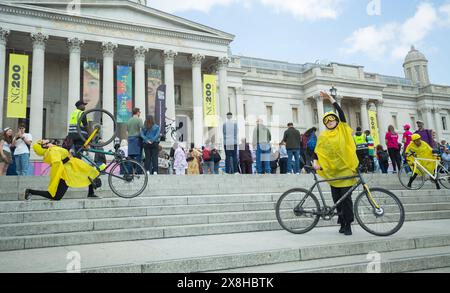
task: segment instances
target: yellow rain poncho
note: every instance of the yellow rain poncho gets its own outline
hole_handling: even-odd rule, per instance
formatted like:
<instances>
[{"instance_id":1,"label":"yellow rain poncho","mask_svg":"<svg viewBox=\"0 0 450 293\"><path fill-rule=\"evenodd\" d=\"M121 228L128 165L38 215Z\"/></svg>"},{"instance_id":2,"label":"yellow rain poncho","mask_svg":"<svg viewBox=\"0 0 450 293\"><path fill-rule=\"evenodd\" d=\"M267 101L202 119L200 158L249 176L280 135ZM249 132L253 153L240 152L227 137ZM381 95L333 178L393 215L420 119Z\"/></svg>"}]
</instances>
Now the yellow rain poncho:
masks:
<instances>
[{"instance_id":1,"label":"yellow rain poncho","mask_svg":"<svg viewBox=\"0 0 450 293\"><path fill-rule=\"evenodd\" d=\"M43 156L43 161L46 163L51 165L50 176L50 182L48 187L48 191L52 197L55 197L60 179L63 179L69 187L78 188L88 187L92 182L88 178L94 179L99 176L99 172L94 167L79 159L73 157L64 165L63 160L69 157L69 153L66 149L56 146L51 147L47 149L43 149L39 144L34 144L33 148L37 154Z\"/></svg>"},{"instance_id":2,"label":"yellow rain poncho","mask_svg":"<svg viewBox=\"0 0 450 293\"><path fill-rule=\"evenodd\" d=\"M338 124L336 128L332 130L327 129L321 133L318 139L315 151L318 157L318 162L322 169L317 172L323 179L332 179L340 177L352 176L356 175L356 171L359 163L356 153L356 147L352 135L353 130L348 125L348 124L341 121ZM334 187L349 187L355 185L357 182L356 178L352 179L342 180L329 182L330 185Z\"/></svg>"},{"instance_id":3,"label":"yellow rain poncho","mask_svg":"<svg viewBox=\"0 0 450 293\"><path fill-rule=\"evenodd\" d=\"M435 166L435 162L431 161L428 161L420 160L420 158L427 159L435 160L436 158L434 157L432 152L433 150L426 142L422 141L421 142L420 146L418 146L413 142L411 142L408 146L405 153L409 153L414 152L416 157L417 158L419 163L428 171L432 174L434 173ZM414 158L412 157L408 157L407 160L409 165L413 168L413 164ZM422 175L420 170L416 167L415 173L419 175Z\"/></svg>"}]
</instances>

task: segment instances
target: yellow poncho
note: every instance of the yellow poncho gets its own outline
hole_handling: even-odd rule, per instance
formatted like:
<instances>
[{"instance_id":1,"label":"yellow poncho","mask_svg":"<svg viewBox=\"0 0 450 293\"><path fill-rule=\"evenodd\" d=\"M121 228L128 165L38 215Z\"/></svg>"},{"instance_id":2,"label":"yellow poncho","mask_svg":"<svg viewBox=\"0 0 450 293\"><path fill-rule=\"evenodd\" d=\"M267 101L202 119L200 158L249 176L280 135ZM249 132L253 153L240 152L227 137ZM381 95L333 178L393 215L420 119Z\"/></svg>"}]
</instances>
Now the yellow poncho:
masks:
<instances>
[{"instance_id":1,"label":"yellow poncho","mask_svg":"<svg viewBox=\"0 0 450 293\"><path fill-rule=\"evenodd\" d=\"M69 152L64 148L53 146L48 149L43 156L44 160L43 161L51 165L50 176L50 182L48 187L48 191L52 197L55 197L60 179L63 179L69 187L78 188L88 187L92 182L88 178L95 179L100 174L94 167L79 159L75 158L71 158L67 163L63 164L62 160L69 157Z\"/></svg>"},{"instance_id":2,"label":"yellow poncho","mask_svg":"<svg viewBox=\"0 0 450 293\"><path fill-rule=\"evenodd\" d=\"M359 163L356 153L356 147L352 135L352 130L348 125L348 124L341 121L335 129L331 130L326 130L321 133L318 139L315 151L318 157L319 164L323 170L319 170L318 173L323 179L332 179L340 177L352 176L356 175L356 171ZM342 180L329 182L330 185L334 187L349 187L355 185L357 182L356 178L352 179Z\"/></svg>"},{"instance_id":3,"label":"yellow poncho","mask_svg":"<svg viewBox=\"0 0 450 293\"><path fill-rule=\"evenodd\" d=\"M420 160L420 158L426 159L430 159L435 160L435 158L432 153L432 149L426 142L422 141L421 140L421 144L419 147L413 142L411 142L408 146L405 153L409 153L414 152L416 157L421 165L432 174L434 173L435 166L435 162L429 161ZM408 161L409 165L413 168L413 157L408 157L407 161ZM422 175L419 169L417 167L415 173L419 175Z\"/></svg>"}]
</instances>

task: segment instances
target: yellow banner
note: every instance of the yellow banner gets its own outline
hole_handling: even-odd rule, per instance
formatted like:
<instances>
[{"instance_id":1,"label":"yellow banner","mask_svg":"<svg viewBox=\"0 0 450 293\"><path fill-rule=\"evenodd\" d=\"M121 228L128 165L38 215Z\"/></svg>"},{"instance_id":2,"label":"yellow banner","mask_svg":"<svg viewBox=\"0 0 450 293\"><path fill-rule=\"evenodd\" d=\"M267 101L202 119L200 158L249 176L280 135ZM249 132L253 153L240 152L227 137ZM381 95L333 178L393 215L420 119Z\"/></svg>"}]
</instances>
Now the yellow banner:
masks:
<instances>
[{"instance_id":1,"label":"yellow banner","mask_svg":"<svg viewBox=\"0 0 450 293\"><path fill-rule=\"evenodd\" d=\"M10 54L9 71L8 90L7 113L7 118L26 118L27 102L28 71L28 66L29 56L27 55Z\"/></svg>"},{"instance_id":2,"label":"yellow banner","mask_svg":"<svg viewBox=\"0 0 450 293\"><path fill-rule=\"evenodd\" d=\"M203 91L204 101L204 127L218 127L218 121L216 105L217 80L216 75L207 75L205 74L203 78L203 87L204 87Z\"/></svg>"},{"instance_id":3,"label":"yellow banner","mask_svg":"<svg viewBox=\"0 0 450 293\"><path fill-rule=\"evenodd\" d=\"M377 118L377 113L378 112L369 110L368 112L369 116L369 121L370 131L374 141L374 145L376 148L377 144L378 146L380 141L379 138L379 132Z\"/></svg>"}]
</instances>

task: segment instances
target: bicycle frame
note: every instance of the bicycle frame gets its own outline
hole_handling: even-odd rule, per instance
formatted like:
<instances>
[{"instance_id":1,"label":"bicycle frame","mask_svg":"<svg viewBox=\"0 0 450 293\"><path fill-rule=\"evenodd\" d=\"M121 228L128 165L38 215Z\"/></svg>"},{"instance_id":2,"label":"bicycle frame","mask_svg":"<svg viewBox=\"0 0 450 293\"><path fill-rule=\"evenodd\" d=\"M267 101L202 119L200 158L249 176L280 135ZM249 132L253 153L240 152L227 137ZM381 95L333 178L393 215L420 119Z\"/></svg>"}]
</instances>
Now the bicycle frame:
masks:
<instances>
[{"instance_id":1,"label":"bicycle frame","mask_svg":"<svg viewBox=\"0 0 450 293\"><path fill-rule=\"evenodd\" d=\"M369 198L369 202L370 202L373 208L379 210L380 206L376 202L373 197L367 184L362 176L358 168L357 175L338 178L333 179L319 180L316 173L312 172L314 176L314 180L315 182L312 187L308 190L308 194L312 193L316 186L322 201L323 207L325 212L321 212L321 216L327 216L326 211L332 212L332 211L336 210L338 205L342 203L350 194L362 185L367 192ZM359 179L357 183L348 191L331 207L327 206L320 184L326 182L330 182L351 179L358 179ZM306 199L306 196L303 201L299 203L299 207L303 204Z\"/></svg>"},{"instance_id":2,"label":"bicycle frame","mask_svg":"<svg viewBox=\"0 0 450 293\"><path fill-rule=\"evenodd\" d=\"M417 169L417 167L419 167L419 171L427 173L433 180L436 180L438 175L438 169L440 165L443 169L444 167L440 162L439 160L428 159L424 158L418 158L414 157L413 167L414 165L413 172L414 174ZM418 161L426 161L433 162L435 163L434 174L432 174Z\"/></svg>"}]
</instances>

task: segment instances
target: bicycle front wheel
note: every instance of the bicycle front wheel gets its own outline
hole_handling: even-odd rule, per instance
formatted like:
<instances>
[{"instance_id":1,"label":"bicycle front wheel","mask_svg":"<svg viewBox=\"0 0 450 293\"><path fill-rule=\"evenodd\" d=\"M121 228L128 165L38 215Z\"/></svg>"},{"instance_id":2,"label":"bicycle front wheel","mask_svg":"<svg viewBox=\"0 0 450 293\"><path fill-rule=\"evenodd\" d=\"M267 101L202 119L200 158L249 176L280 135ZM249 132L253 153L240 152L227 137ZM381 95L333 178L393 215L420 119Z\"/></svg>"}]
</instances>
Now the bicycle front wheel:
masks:
<instances>
[{"instance_id":1,"label":"bicycle front wheel","mask_svg":"<svg viewBox=\"0 0 450 293\"><path fill-rule=\"evenodd\" d=\"M405 219L405 213L404 208L400 200L390 191L380 188L370 189L370 196L366 190L365 190L357 196L354 207L355 216L359 224L363 229L372 234L378 236L389 236L399 231L403 224ZM379 206L375 207L374 201Z\"/></svg>"},{"instance_id":2,"label":"bicycle front wheel","mask_svg":"<svg viewBox=\"0 0 450 293\"><path fill-rule=\"evenodd\" d=\"M320 217L318 213L320 209L319 203L316 197L306 189L297 188L285 192L279 199L276 205L276 215L278 222L283 229L295 234L301 234L311 231L317 224Z\"/></svg>"},{"instance_id":3,"label":"bicycle front wheel","mask_svg":"<svg viewBox=\"0 0 450 293\"><path fill-rule=\"evenodd\" d=\"M442 167L440 167L437 174L438 178L438 182L447 189L450 189L450 173L446 168Z\"/></svg>"},{"instance_id":4,"label":"bicycle front wheel","mask_svg":"<svg viewBox=\"0 0 450 293\"><path fill-rule=\"evenodd\" d=\"M101 109L92 109L84 112L79 118L77 124L77 129L79 136L83 139L84 143L89 137L94 130L97 129L97 133L92 139L89 144L95 147L102 147L107 145L111 143L115 138L117 134L117 124L115 119L113 115L109 112L105 110ZM82 122L85 118L87 122L91 131L87 136L83 133Z\"/></svg>"},{"instance_id":5,"label":"bicycle front wheel","mask_svg":"<svg viewBox=\"0 0 450 293\"><path fill-rule=\"evenodd\" d=\"M414 174L413 173L413 167L406 163L402 165L402 166L398 173L398 177L401 184L406 188L410 190L417 190L421 188L422 188L425 183L425 180L423 174L417 174L417 176L410 186L409 187L409 182L411 178Z\"/></svg>"},{"instance_id":6,"label":"bicycle front wheel","mask_svg":"<svg viewBox=\"0 0 450 293\"><path fill-rule=\"evenodd\" d=\"M141 194L145 189L147 185L148 181L148 176L144 168L141 164L136 161L128 159L125 159L118 162L113 166L109 172L108 182L111 189L117 196L124 198L133 198Z\"/></svg>"}]
</instances>

